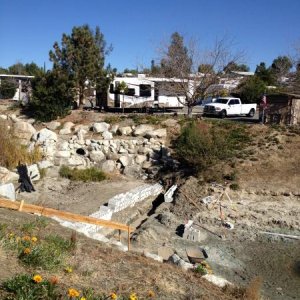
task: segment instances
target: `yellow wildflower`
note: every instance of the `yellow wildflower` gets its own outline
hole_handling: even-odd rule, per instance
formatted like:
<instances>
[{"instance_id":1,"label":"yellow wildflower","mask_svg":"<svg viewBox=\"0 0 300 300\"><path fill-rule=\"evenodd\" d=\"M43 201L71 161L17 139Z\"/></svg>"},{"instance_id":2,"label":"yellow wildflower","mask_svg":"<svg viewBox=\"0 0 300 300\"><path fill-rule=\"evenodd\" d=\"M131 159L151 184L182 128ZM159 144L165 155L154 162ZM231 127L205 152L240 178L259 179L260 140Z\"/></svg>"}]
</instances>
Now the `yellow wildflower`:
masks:
<instances>
[{"instance_id":1,"label":"yellow wildflower","mask_svg":"<svg viewBox=\"0 0 300 300\"><path fill-rule=\"evenodd\" d=\"M39 283L43 280L41 276L39 275L34 275L33 277L33 281L37 283Z\"/></svg>"},{"instance_id":2,"label":"yellow wildflower","mask_svg":"<svg viewBox=\"0 0 300 300\"><path fill-rule=\"evenodd\" d=\"M116 300L118 298L116 292L115 294L114 292L110 294L110 298L113 300Z\"/></svg>"},{"instance_id":3,"label":"yellow wildflower","mask_svg":"<svg viewBox=\"0 0 300 300\"><path fill-rule=\"evenodd\" d=\"M24 236L22 239L25 241L30 241L31 240L30 236Z\"/></svg>"},{"instance_id":4,"label":"yellow wildflower","mask_svg":"<svg viewBox=\"0 0 300 300\"><path fill-rule=\"evenodd\" d=\"M138 299L135 293L131 293L129 297L129 300L138 300Z\"/></svg>"},{"instance_id":5,"label":"yellow wildflower","mask_svg":"<svg viewBox=\"0 0 300 300\"><path fill-rule=\"evenodd\" d=\"M14 233L10 233L9 236L10 240L11 239L15 237L15 234Z\"/></svg>"},{"instance_id":6,"label":"yellow wildflower","mask_svg":"<svg viewBox=\"0 0 300 300\"><path fill-rule=\"evenodd\" d=\"M31 241L35 243L36 241L37 243L37 237L33 236L31 239Z\"/></svg>"},{"instance_id":7,"label":"yellow wildflower","mask_svg":"<svg viewBox=\"0 0 300 300\"><path fill-rule=\"evenodd\" d=\"M148 292L148 297L151 298L155 297L155 293L151 290Z\"/></svg>"},{"instance_id":8,"label":"yellow wildflower","mask_svg":"<svg viewBox=\"0 0 300 300\"><path fill-rule=\"evenodd\" d=\"M69 266L64 269L66 273L72 273L73 271L73 269Z\"/></svg>"},{"instance_id":9,"label":"yellow wildflower","mask_svg":"<svg viewBox=\"0 0 300 300\"><path fill-rule=\"evenodd\" d=\"M70 288L68 291L68 295L70 298L79 297L79 293L76 289Z\"/></svg>"},{"instance_id":10,"label":"yellow wildflower","mask_svg":"<svg viewBox=\"0 0 300 300\"><path fill-rule=\"evenodd\" d=\"M25 248L23 251L23 253L27 255L31 253L31 249L29 248Z\"/></svg>"},{"instance_id":11,"label":"yellow wildflower","mask_svg":"<svg viewBox=\"0 0 300 300\"><path fill-rule=\"evenodd\" d=\"M85 297L81 297L80 300L86 300L86 298Z\"/></svg>"}]
</instances>

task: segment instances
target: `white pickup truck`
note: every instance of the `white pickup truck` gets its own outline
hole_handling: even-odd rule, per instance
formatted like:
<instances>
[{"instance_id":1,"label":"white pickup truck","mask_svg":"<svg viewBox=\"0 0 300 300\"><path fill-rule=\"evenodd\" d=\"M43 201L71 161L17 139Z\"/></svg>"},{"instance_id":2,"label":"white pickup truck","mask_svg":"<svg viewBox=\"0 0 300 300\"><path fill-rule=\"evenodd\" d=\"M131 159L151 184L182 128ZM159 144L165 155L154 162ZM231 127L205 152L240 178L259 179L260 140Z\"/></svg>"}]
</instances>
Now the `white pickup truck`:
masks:
<instances>
[{"instance_id":1,"label":"white pickup truck","mask_svg":"<svg viewBox=\"0 0 300 300\"><path fill-rule=\"evenodd\" d=\"M213 102L205 105L204 107L203 116L208 115L221 116L219 117L224 118L227 116L235 116L246 115L250 117L254 117L256 111L257 105L255 104L242 104L240 99L239 98L227 97L221 97L223 98L218 98Z\"/></svg>"}]
</instances>

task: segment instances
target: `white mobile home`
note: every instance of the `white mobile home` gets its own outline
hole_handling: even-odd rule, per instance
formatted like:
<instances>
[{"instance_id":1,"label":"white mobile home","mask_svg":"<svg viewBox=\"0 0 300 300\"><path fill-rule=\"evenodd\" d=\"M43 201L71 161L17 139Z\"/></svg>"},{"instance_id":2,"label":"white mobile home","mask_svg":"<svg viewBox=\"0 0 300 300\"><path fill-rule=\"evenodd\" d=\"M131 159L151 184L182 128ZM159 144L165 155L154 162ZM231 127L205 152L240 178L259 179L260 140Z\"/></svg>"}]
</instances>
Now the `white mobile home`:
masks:
<instances>
[{"instance_id":1,"label":"white mobile home","mask_svg":"<svg viewBox=\"0 0 300 300\"><path fill-rule=\"evenodd\" d=\"M108 91L107 100L107 106L111 108L141 108L145 107L150 108L182 108L185 100L185 95L176 95L172 94L171 89L165 87L169 85L176 85L176 79L159 78L149 77L140 74L138 77L116 77L111 83ZM127 88L125 93L123 95L118 88L121 82L125 83Z\"/></svg>"}]
</instances>

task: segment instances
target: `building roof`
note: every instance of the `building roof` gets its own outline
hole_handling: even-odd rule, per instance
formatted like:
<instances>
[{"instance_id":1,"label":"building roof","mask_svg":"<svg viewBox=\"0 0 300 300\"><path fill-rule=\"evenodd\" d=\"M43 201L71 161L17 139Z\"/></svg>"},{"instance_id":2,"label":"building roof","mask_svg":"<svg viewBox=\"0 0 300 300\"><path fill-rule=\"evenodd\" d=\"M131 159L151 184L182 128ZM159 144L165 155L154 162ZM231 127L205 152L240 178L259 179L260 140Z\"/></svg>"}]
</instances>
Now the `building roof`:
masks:
<instances>
[{"instance_id":1,"label":"building roof","mask_svg":"<svg viewBox=\"0 0 300 300\"><path fill-rule=\"evenodd\" d=\"M36 76L22 75L6 74L0 74L0 78L6 78L6 77L10 78L25 79L30 79L35 77Z\"/></svg>"},{"instance_id":2,"label":"building roof","mask_svg":"<svg viewBox=\"0 0 300 300\"><path fill-rule=\"evenodd\" d=\"M254 76L255 73L254 72L250 72L238 71L232 71L232 73L243 76Z\"/></svg>"}]
</instances>

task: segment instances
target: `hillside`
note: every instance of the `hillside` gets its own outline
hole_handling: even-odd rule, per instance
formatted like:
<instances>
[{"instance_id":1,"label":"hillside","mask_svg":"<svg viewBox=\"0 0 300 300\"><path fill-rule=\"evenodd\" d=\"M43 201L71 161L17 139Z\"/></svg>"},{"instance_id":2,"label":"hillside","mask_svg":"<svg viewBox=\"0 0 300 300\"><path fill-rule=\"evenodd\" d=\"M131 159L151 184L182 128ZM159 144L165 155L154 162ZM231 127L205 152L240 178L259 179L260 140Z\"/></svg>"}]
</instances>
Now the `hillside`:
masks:
<instances>
[{"instance_id":1,"label":"hillside","mask_svg":"<svg viewBox=\"0 0 300 300\"><path fill-rule=\"evenodd\" d=\"M26 266L18 259L15 250L6 248L5 238L12 232L22 236L28 234L24 229L34 227L29 234L43 240L49 234L58 234L70 241L72 234L71 230L60 226L53 220L47 220L47 226L41 228L37 225L28 225L31 221L36 222L36 216L0 209L0 223L8 225L2 226L3 234L0 262L4 267L0 275L2 281L19 273L41 273L44 277L57 276L59 280L59 288L65 292L70 286L81 290L90 287L108 295L112 292L128 297L133 291L142 299L147 299L149 291L153 291L156 299L255 299L252 293L259 288L255 284L247 290L236 288L221 289L209 283L193 270L185 271L171 263L161 263L145 256L152 254L164 256L168 253L175 253L186 262L189 262L186 251L190 248L201 247L207 252L208 257L206 261L212 269L214 274L225 278L237 286L245 288L258 276L262 278L262 292L264 299L294 299L299 293L299 241L260 233L264 231L299 236L300 232L300 178L300 138L298 128L280 128L258 125L244 125L252 140L235 158L220 163L200 176L182 171L181 169L157 170L157 164L169 162L174 153L171 141L178 133L179 128L184 122L178 117L170 121L170 117L142 117L136 116L124 117L86 112L76 112L60 121L62 125L68 122L86 126L94 122L110 122L111 126L116 124L120 127L135 130L141 123L153 126L153 130L164 128L169 132L165 141L149 136L147 147L156 147L157 140L168 148L169 153L165 161L156 158L148 161L155 164L147 169L150 175L146 180L144 172L136 178L136 173L126 174L126 168L117 169L104 181L96 183L88 182L84 183L74 182L58 176L58 165L48 168L44 178L34 183L36 192L19 194L18 199L31 203L87 215L97 211L100 205L106 205L114 195L131 191L145 184L163 183L166 191L170 186L170 182L179 184L172 203L164 202L162 196L149 197L139 204L114 214L111 220L129 224L135 229L131 237L133 251L127 252L119 251L119 247L87 238L79 233L76 234L76 247L69 252L65 262L58 268L50 271L39 267ZM195 224L199 224L199 240L195 242L182 238L182 230L187 220L193 220ZM221 202L214 205L204 204L201 200L209 195L217 197L223 190L208 182L209 177L226 187L230 200L225 195ZM127 133L115 135L113 141L120 139L128 140L137 138ZM100 230L111 241L117 238L117 234L112 231ZM235 226L232 230L223 226L221 218ZM33 124L38 131L48 124ZM67 266L72 266L72 273L68 273L63 269ZM126 237L123 235L121 241L126 245ZM230 122L225 121L226 126L230 129ZM64 135L62 140L67 141L68 135ZM228 187L234 183L234 190ZM223 209L220 217L220 204Z\"/></svg>"}]
</instances>

